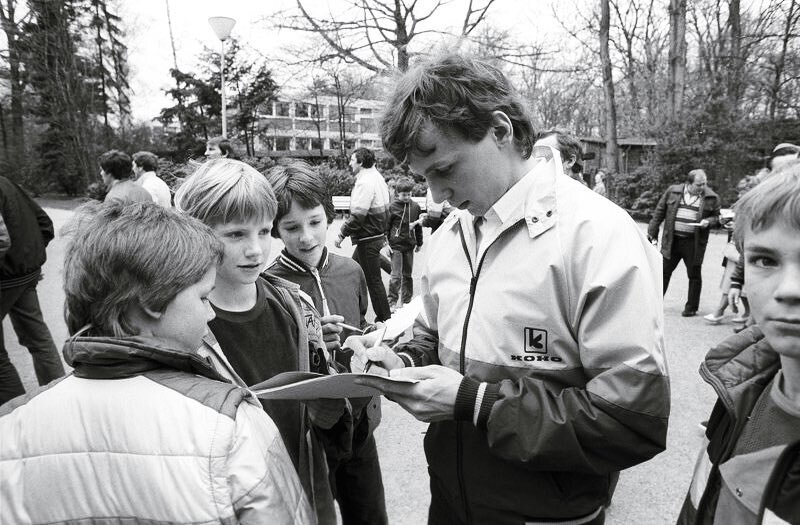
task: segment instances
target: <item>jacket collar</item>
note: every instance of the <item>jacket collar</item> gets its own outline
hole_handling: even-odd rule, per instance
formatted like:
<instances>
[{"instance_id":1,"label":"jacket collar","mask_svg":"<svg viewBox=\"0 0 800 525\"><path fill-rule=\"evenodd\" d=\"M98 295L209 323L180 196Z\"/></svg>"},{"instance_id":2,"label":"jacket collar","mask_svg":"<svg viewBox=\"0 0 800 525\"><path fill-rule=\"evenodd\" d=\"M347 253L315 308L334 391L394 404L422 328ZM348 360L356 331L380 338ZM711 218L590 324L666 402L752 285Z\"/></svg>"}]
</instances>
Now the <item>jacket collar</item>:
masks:
<instances>
[{"instance_id":1,"label":"jacket collar","mask_svg":"<svg viewBox=\"0 0 800 525\"><path fill-rule=\"evenodd\" d=\"M131 377L156 369L174 369L222 381L227 380L217 372L209 361L194 353L188 353L163 346L162 342L150 337L137 336L120 338L110 337L88 337L81 336L68 339L63 350L66 362L74 368L74 376L95 379L119 379Z\"/></svg>"},{"instance_id":2,"label":"jacket collar","mask_svg":"<svg viewBox=\"0 0 800 525\"><path fill-rule=\"evenodd\" d=\"M708 383L712 385L729 410L733 410L742 402L748 402L753 388L757 388L759 392L770 382L780 368L779 355L773 350L764 337L763 333L757 326L753 326L728 338L710 350L701 366L701 374Z\"/></svg>"},{"instance_id":3,"label":"jacket collar","mask_svg":"<svg viewBox=\"0 0 800 525\"><path fill-rule=\"evenodd\" d=\"M311 273L311 268L299 259L293 256L284 248L279 255L277 259L280 264L293 271L301 273ZM318 272L327 267L329 260L327 247L323 247L323 254L316 268Z\"/></svg>"},{"instance_id":4,"label":"jacket collar","mask_svg":"<svg viewBox=\"0 0 800 525\"><path fill-rule=\"evenodd\" d=\"M560 157L552 147L536 147L533 156L537 159L536 163L526 175L511 188L509 192L521 191L524 195L515 201L516 205L502 211L501 221L503 226L497 233L511 226L524 219L530 237L534 238L551 228L555 224L557 217L556 185L562 182L558 179L563 176ZM460 222L463 228L471 227L473 216L464 210L457 210L450 214L443 225L453 228Z\"/></svg>"}]
</instances>

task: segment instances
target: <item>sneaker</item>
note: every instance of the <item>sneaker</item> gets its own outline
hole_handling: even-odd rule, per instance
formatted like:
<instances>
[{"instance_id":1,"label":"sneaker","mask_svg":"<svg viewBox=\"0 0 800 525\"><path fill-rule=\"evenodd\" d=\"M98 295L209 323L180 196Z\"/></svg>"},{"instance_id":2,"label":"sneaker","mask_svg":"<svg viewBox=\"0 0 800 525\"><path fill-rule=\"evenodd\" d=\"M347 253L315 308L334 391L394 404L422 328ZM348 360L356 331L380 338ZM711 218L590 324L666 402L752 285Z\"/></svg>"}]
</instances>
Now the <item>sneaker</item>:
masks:
<instances>
[{"instance_id":1,"label":"sneaker","mask_svg":"<svg viewBox=\"0 0 800 525\"><path fill-rule=\"evenodd\" d=\"M697 314L696 310L694 311L688 310L684 310L681 314L682 317L692 317L696 315Z\"/></svg>"},{"instance_id":2,"label":"sneaker","mask_svg":"<svg viewBox=\"0 0 800 525\"><path fill-rule=\"evenodd\" d=\"M712 313L705 315L703 318L710 324L711 324L715 325L720 323L724 317L724 315L716 315L713 313Z\"/></svg>"},{"instance_id":3,"label":"sneaker","mask_svg":"<svg viewBox=\"0 0 800 525\"><path fill-rule=\"evenodd\" d=\"M731 323L732 322L736 324L743 324L747 322L748 317L738 316L735 317L731 319Z\"/></svg>"}]
</instances>

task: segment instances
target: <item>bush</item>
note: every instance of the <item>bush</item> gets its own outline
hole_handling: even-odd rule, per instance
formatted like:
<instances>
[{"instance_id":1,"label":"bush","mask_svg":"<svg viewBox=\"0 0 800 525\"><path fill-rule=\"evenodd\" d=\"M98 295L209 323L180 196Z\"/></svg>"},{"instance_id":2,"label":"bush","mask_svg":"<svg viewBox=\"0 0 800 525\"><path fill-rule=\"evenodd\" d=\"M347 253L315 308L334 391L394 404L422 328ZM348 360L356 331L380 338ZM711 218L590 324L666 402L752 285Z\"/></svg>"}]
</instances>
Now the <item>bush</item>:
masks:
<instances>
[{"instance_id":1,"label":"bush","mask_svg":"<svg viewBox=\"0 0 800 525\"><path fill-rule=\"evenodd\" d=\"M661 179L658 175L652 163L648 162L647 164L640 166L632 172L627 174L611 174L607 176L606 182L611 200L627 211L636 220L649 220L662 193L661 184Z\"/></svg>"},{"instance_id":2,"label":"bush","mask_svg":"<svg viewBox=\"0 0 800 525\"><path fill-rule=\"evenodd\" d=\"M320 176L325 180L329 196L335 196L350 195L354 184L355 180L349 169L342 169L329 165L321 164L318 169Z\"/></svg>"}]
</instances>

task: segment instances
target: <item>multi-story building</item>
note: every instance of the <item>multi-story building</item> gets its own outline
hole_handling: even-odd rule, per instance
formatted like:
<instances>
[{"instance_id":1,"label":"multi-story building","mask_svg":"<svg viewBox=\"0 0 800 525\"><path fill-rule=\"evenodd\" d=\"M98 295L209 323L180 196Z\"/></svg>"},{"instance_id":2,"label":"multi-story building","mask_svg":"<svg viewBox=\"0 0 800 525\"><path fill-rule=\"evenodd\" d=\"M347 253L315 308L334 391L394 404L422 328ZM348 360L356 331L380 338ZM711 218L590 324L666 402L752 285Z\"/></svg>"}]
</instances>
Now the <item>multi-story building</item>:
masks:
<instances>
[{"instance_id":1,"label":"multi-story building","mask_svg":"<svg viewBox=\"0 0 800 525\"><path fill-rule=\"evenodd\" d=\"M267 105L264 112L259 115L260 119L259 127L262 131L255 140L256 155L275 156L319 156L321 148L326 156L334 154L344 145L345 151L362 146L378 150L382 145L377 127L378 114L385 103L376 100L356 99L347 102L340 112L341 105L335 96L320 96L312 99L280 99Z\"/></svg>"}]
</instances>

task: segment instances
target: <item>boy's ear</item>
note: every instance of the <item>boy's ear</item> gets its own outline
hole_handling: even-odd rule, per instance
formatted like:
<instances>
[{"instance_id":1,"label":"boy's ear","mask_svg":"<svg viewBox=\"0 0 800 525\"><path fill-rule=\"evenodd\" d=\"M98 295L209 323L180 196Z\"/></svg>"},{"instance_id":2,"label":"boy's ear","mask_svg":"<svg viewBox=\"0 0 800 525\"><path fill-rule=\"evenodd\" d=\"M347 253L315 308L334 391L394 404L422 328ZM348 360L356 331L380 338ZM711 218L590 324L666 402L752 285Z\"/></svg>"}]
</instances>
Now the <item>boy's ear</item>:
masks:
<instances>
[{"instance_id":1,"label":"boy's ear","mask_svg":"<svg viewBox=\"0 0 800 525\"><path fill-rule=\"evenodd\" d=\"M513 126L508 116L503 112L498 110L493 112L492 117L492 132L498 145L503 145L512 143L513 137Z\"/></svg>"},{"instance_id":2,"label":"boy's ear","mask_svg":"<svg viewBox=\"0 0 800 525\"><path fill-rule=\"evenodd\" d=\"M163 314L163 312L156 311L144 305L140 305L140 307L143 313L150 317L154 320L160 319Z\"/></svg>"}]
</instances>

